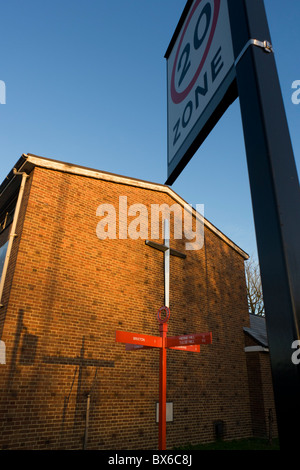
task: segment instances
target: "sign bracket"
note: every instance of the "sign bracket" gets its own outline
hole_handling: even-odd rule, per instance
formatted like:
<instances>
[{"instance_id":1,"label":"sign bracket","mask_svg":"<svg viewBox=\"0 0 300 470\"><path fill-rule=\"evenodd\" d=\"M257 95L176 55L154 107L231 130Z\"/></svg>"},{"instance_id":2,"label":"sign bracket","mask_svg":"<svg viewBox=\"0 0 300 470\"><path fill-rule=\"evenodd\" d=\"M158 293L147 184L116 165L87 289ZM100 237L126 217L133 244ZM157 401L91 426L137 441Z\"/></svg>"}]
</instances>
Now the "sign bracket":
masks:
<instances>
[{"instance_id":1,"label":"sign bracket","mask_svg":"<svg viewBox=\"0 0 300 470\"><path fill-rule=\"evenodd\" d=\"M256 39L250 39L245 45L244 47L238 56L234 63L235 67L236 67L247 50L251 45L253 45L262 48L268 53L274 53L273 47L271 43L270 42L266 40L264 41L260 41Z\"/></svg>"}]
</instances>

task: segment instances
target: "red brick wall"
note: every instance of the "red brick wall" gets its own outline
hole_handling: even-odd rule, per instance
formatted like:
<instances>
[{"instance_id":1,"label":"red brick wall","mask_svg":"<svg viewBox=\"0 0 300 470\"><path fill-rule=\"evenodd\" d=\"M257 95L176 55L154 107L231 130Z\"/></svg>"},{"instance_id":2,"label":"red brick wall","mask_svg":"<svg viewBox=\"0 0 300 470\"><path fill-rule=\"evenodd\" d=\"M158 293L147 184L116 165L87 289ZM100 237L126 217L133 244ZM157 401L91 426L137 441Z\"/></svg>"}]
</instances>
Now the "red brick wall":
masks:
<instances>
[{"instance_id":1,"label":"red brick wall","mask_svg":"<svg viewBox=\"0 0 300 470\"><path fill-rule=\"evenodd\" d=\"M2 320L2 338L7 348L7 365L1 366L1 396L0 401L1 421L0 446L4 449L82 449L84 440L87 397L90 393L90 414L88 436L88 449L157 449L158 427L155 421L155 405L158 400L158 351L148 350L126 354L124 345L115 342L115 329L148 334L158 334L156 312L164 302L162 253L146 245L144 240L99 240L96 235L97 222L96 209L101 203L111 203L117 207L120 194L128 196L128 204L141 203L149 207L152 203L172 205L175 201L165 193L37 168L26 188L31 191L28 201L25 197L18 229L20 236L15 246L15 260L10 268L9 301L6 296L5 315ZM174 402L174 421L167 425L167 447L215 440L213 422L220 420L225 422L225 439L248 437L252 432L243 328L249 325L247 307L243 257L207 228L203 250L186 252L187 259L171 257L171 279L169 335L212 331L214 344L202 347L200 355L186 352L168 351L167 400ZM184 252L184 240L171 240L171 247Z\"/></svg>"},{"instance_id":2,"label":"red brick wall","mask_svg":"<svg viewBox=\"0 0 300 470\"><path fill-rule=\"evenodd\" d=\"M278 436L276 413L274 399L270 360L269 353L257 351L257 352L252 351L246 354L247 359L248 377L249 388L251 407L251 415L252 419L253 435L257 437L262 437L266 438ZM257 346L257 343L247 335L245 335L245 342L246 346Z\"/></svg>"}]
</instances>

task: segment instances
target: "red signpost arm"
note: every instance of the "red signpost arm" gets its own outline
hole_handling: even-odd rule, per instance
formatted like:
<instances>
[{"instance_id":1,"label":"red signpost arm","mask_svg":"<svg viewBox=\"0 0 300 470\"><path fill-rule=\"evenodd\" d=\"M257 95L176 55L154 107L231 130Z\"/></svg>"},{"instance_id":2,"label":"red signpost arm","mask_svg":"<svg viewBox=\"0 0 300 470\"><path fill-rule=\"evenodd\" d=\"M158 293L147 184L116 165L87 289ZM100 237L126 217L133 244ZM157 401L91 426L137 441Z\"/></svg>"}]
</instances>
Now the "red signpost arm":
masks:
<instances>
[{"instance_id":1,"label":"red signpost arm","mask_svg":"<svg viewBox=\"0 0 300 470\"><path fill-rule=\"evenodd\" d=\"M158 312L159 329L160 337L121 331L116 331L116 342L126 343L126 351L131 351L143 349L155 348L160 348L160 361L159 384L159 450L166 450L166 420L167 376L167 348L177 350L195 352L200 352L200 344L212 344L212 332L171 337L167 337L168 328L167 324L170 314L168 307L161 307ZM162 319L161 312L166 311L166 317Z\"/></svg>"},{"instance_id":2,"label":"red signpost arm","mask_svg":"<svg viewBox=\"0 0 300 470\"><path fill-rule=\"evenodd\" d=\"M136 351L152 349L152 347L150 346L146 346L131 344L125 344L125 350L128 351Z\"/></svg>"},{"instance_id":3,"label":"red signpost arm","mask_svg":"<svg viewBox=\"0 0 300 470\"><path fill-rule=\"evenodd\" d=\"M200 353L200 345L188 345L186 346L180 346L168 347L168 349L177 350L183 351L194 352Z\"/></svg>"},{"instance_id":4,"label":"red signpost arm","mask_svg":"<svg viewBox=\"0 0 300 470\"><path fill-rule=\"evenodd\" d=\"M180 336L172 337L168 337L166 341L166 345L169 349L170 348L178 346L197 345L206 344L211 344L212 342L212 334L210 331L209 333L205 333L195 334Z\"/></svg>"},{"instance_id":5,"label":"red signpost arm","mask_svg":"<svg viewBox=\"0 0 300 470\"><path fill-rule=\"evenodd\" d=\"M156 347L161 348L162 346L162 337L140 334L120 331L116 331L116 342L118 342L138 345L152 347Z\"/></svg>"}]
</instances>

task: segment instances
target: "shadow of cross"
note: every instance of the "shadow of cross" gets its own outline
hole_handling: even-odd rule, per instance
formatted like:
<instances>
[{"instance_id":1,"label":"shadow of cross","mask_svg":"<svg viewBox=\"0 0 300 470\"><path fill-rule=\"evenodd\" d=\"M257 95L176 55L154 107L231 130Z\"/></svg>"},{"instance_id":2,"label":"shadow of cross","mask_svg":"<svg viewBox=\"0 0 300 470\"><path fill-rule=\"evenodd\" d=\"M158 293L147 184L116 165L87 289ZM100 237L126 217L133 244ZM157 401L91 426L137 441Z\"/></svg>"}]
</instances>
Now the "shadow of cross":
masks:
<instances>
[{"instance_id":1,"label":"shadow of cross","mask_svg":"<svg viewBox=\"0 0 300 470\"><path fill-rule=\"evenodd\" d=\"M83 380L83 374L84 368L91 367L96 367L97 369L103 367L114 367L115 364L114 361L107 361L99 359L93 359L85 357L85 338L83 335L82 341L82 345L79 356L72 357L62 356L43 356L43 362L47 364L58 365L76 366L73 383L78 371L77 389L76 398L75 412L74 417L74 431L76 426L80 425L82 415L82 411L83 401L81 396L81 392ZM65 400L63 414L63 423L65 419L66 409L68 404L69 398L68 396ZM94 384L93 383L86 395L88 396ZM71 389L72 391L73 385L72 383Z\"/></svg>"},{"instance_id":2,"label":"shadow of cross","mask_svg":"<svg viewBox=\"0 0 300 470\"><path fill-rule=\"evenodd\" d=\"M185 259L186 255L174 249L170 248L170 232L169 223L168 219L164 219L164 242L165 243L161 244L148 240L145 241L145 244L164 253L164 305L169 308L170 277L170 257L171 255Z\"/></svg>"}]
</instances>

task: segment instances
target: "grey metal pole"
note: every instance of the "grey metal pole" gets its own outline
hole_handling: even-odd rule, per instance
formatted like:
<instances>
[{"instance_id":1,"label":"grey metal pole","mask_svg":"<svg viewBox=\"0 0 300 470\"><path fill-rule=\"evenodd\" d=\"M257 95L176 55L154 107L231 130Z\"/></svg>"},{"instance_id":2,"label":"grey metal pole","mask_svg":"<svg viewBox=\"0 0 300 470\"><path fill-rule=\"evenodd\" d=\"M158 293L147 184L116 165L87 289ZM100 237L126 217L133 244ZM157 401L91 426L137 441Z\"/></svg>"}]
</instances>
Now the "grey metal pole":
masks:
<instances>
[{"instance_id":1,"label":"grey metal pole","mask_svg":"<svg viewBox=\"0 0 300 470\"><path fill-rule=\"evenodd\" d=\"M280 443L281 450L298 449L300 433L299 426L300 418L300 366L292 362L292 342L299 340L300 324L300 198L299 183L274 56L266 41L271 41L263 0L228 0L233 44L236 62L236 75L244 133L258 252L261 272L275 401Z\"/></svg>"}]
</instances>

